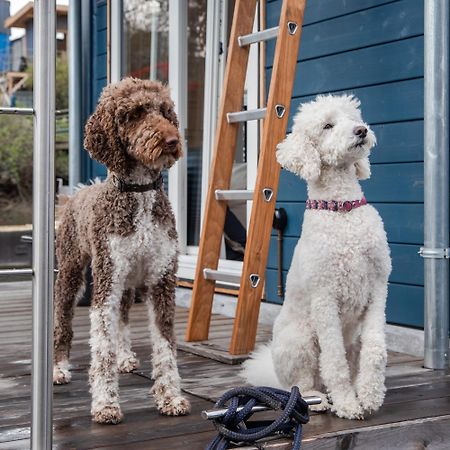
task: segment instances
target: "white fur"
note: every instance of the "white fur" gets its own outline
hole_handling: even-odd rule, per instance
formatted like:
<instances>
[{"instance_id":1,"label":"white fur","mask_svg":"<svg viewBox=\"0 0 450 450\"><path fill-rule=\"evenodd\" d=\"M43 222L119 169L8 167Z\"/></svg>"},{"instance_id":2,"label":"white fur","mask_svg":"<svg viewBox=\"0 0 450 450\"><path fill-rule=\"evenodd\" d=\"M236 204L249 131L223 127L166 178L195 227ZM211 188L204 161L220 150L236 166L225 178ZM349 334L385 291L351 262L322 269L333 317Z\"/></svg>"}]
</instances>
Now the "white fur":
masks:
<instances>
[{"instance_id":1,"label":"white fur","mask_svg":"<svg viewBox=\"0 0 450 450\"><path fill-rule=\"evenodd\" d=\"M252 359L244 364L243 377L252 384L280 385L286 388L297 384L304 395L319 393L324 401L322 409L329 407L323 388L327 391L332 401L331 409L342 418L362 418L364 412L376 411L383 402L385 391L386 346L384 333L387 280L391 270L391 264L386 236L381 218L373 206L367 205L348 212L305 210L301 237L296 247L286 283L285 301L274 325L269 357L267 350L255 352ZM319 96L315 101L302 105L294 120L293 132L278 146L277 158L281 165L307 180L309 198L316 200L359 200L363 195L358 179L370 177L369 152L376 142L374 134L362 120L358 100L350 96ZM355 127L364 126L368 131L364 142L354 134ZM326 129L325 124L333 124L332 128ZM273 378L269 382L266 377L270 374Z\"/></svg>"},{"instance_id":2,"label":"white fur","mask_svg":"<svg viewBox=\"0 0 450 450\"><path fill-rule=\"evenodd\" d=\"M117 357L118 337L119 308L121 296L116 295L121 293L119 289L115 287L104 306L96 308L91 308L90 312L91 326L90 331L91 365L89 370L92 399L91 414L94 415L100 412L106 407L113 407L120 410L119 401L119 391Z\"/></svg>"},{"instance_id":3,"label":"white fur","mask_svg":"<svg viewBox=\"0 0 450 450\"><path fill-rule=\"evenodd\" d=\"M152 219L150 212L153 206L155 191L149 191L138 196L138 212L134 221L135 232L132 237L128 236L123 237L116 235L111 236L109 240L110 254L115 266L115 272L124 278L124 289L131 288L142 285L150 286L156 283L167 270L176 256L177 250L174 240L169 237L167 228Z\"/></svg>"},{"instance_id":4,"label":"white fur","mask_svg":"<svg viewBox=\"0 0 450 450\"><path fill-rule=\"evenodd\" d=\"M170 415L177 415L181 413L185 413L190 408L181 393L181 380L178 371L176 361L176 349L171 347L169 342L162 336L159 329L156 324L154 311L152 301L147 301L149 321L149 327L152 344L152 377L155 381L151 391L155 399L158 408L162 413Z\"/></svg>"}]
</instances>

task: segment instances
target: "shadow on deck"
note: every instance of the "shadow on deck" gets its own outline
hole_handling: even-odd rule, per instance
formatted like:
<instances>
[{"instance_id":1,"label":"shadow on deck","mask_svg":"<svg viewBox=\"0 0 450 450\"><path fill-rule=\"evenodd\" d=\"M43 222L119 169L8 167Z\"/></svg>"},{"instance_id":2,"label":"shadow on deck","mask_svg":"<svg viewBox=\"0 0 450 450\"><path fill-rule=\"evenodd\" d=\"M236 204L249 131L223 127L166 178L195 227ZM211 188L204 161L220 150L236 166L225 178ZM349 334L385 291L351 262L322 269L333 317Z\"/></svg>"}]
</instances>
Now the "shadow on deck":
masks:
<instances>
[{"instance_id":1,"label":"shadow on deck","mask_svg":"<svg viewBox=\"0 0 450 450\"><path fill-rule=\"evenodd\" d=\"M77 307L74 323L74 340L71 360L73 368L72 384L54 387L54 449L71 449L105 448L112 449L203 449L215 434L213 426L199 416L201 411L212 407L212 402L228 389L241 384L238 377L239 365L231 365L179 350L178 361L184 389L192 403L192 414L186 417L167 417L159 415L152 398L148 394L151 385L148 336L145 306L137 303L131 311L130 322L132 326L134 349L141 360L141 369L133 374L120 375L122 410L125 416L123 423L113 426L104 426L93 423L90 418L90 397L87 379L89 352L87 341L89 325L87 308ZM390 353L389 360L386 401L380 411L363 421L350 421L337 418L330 414L313 414L310 423L305 426L302 449L402 449L450 449L450 380L448 372L423 370L421 360L406 355ZM0 449L29 449L31 318L31 288L28 282L0 284ZM215 314L212 326L212 348L219 352L228 345L233 320ZM188 313L186 309L177 308L176 327L178 338L182 344ZM259 448L289 449L291 444L286 440L278 440ZM260 340L267 339L271 331L263 325L258 334ZM199 352L205 352L208 347L204 345Z\"/></svg>"}]
</instances>

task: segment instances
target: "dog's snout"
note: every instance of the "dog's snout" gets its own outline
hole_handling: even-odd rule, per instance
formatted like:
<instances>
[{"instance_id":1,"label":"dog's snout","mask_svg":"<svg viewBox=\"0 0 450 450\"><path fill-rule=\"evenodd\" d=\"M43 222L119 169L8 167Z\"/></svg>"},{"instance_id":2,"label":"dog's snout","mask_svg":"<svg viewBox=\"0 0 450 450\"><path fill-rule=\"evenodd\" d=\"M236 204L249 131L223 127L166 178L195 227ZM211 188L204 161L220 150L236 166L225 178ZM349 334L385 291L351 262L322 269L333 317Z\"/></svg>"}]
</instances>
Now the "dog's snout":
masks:
<instances>
[{"instance_id":1,"label":"dog's snout","mask_svg":"<svg viewBox=\"0 0 450 450\"><path fill-rule=\"evenodd\" d=\"M171 148L172 148L176 147L179 141L177 137L175 136L167 136L165 140L167 146Z\"/></svg>"},{"instance_id":2,"label":"dog's snout","mask_svg":"<svg viewBox=\"0 0 450 450\"><path fill-rule=\"evenodd\" d=\"M355 135L361 138L365 138L367 134L368 131L366 127L362 126L357 126L359 127L355 127L353 131Z\"/></svg>"}]
</instances>

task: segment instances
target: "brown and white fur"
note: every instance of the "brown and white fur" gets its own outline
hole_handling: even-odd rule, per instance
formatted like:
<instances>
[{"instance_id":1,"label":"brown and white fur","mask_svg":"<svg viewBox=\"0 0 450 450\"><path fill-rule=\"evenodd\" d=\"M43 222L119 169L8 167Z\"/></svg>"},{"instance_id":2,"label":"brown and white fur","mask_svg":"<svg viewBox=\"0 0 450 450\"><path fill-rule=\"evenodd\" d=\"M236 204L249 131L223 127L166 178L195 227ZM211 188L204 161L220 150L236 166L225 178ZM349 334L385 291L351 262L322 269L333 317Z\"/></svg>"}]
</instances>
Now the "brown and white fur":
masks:
<instances>
[{"instance_id":1,"label":"brown and white fur","mask_svg":"<svg viewBox=\"0 0 450 450\"><path fill-rule=\"evenodd\" d=\"M128 78L104 88L96 110L86 124L84 145L92 157L107 166L110 172L106 182L81 189L67 204L57 234L57 254L59 270L55 288L54 333L54 384L70 383L69 358L72 336L72 321L74 306L83 294L85 286L84 275L87 265L91 263L93 278L93 292L90 312L91 328L90 332L91 364L89 375L92 397L91 417L98 423L119 423L123 416L120 408L118 378L119 372L130 372L138 367L138 361L131 347L128 314L134 300L135 289L139 289L148 308L149 326L152 343L153 385L152 392L161 413L169 415L188 414L190 407L189 402L182 396L176 360L176 346L173 325L174 320L177 261L177 236L173 213L162 187L142 192L121 192L112 181L115 175L128 184L148 184L158 179L162 169L170 167L182 154L177 118L168 88L157 82Z\"/></svg>"}]
</instances>

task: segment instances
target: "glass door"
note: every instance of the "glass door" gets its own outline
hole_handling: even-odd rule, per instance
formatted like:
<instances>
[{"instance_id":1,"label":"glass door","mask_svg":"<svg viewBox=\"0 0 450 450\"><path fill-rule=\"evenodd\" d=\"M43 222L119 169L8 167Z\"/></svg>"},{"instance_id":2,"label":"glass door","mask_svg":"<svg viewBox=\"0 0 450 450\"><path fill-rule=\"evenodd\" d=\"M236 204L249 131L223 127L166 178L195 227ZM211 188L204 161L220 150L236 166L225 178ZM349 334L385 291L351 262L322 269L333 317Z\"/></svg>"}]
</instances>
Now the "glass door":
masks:
<instances>
[{"instance_id":1,"label":"glass door","mask_svg":"<svg viewBox=\"0 0 450 450\"><path fill-rule=\"evenodd\" d=\"M174 0L123 0L122 76L156 79L169 83L180 120L180 127L185 143L185 155L168 173L168 192L176 218L180 244L180 278L193 279L194 275L210 167L221 87L234 2L229 0L189 0L185 2ZM239 271L245 245L248 201L230 203L226 221L221 264ZM252 170L249 166L249 161L255 161L253 154L257 148L254 139L257 134L256 125L242 125L239 134L232 179L231 189L245 189L252 184ZM250 83L244 101L244 107L254 107L252 88ZM257 67L257 59L248 65Z\"/></svg>"}]
</instances>

